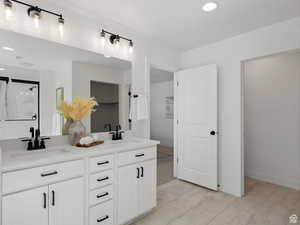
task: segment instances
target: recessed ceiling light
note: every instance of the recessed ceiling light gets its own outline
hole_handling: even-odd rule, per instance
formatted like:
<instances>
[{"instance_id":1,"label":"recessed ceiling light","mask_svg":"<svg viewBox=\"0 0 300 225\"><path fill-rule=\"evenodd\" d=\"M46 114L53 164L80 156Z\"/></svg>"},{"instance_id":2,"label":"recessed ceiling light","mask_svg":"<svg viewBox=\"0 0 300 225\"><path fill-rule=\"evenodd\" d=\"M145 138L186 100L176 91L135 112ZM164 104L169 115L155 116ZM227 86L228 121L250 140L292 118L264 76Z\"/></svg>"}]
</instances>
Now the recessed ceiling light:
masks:
<instances>
[{"instance_id":1,"label":"recessed ceiling light","mask_svg":"<svg viewBox=\"0 0 300 225\"><path fill-rule=\"evenodd\" d=\"M10 47L5 46L1 48L4 50L9 51L14 51L14 49Z\"/></svg>"},{"instance_id":2,"label":"recessed ceiling light","mask_svg":"<svg viewBox=\"0 0 300 225\"><path fill-rule=\"evenodd\" d=\"M218 6L217 3L213 2L208 2L204 4L202 8L202 10L206 12L210 12L216 10Z\"/></svg>"},{"instance_id":3,"label":"recessed ceiling light","mask_svg":"<svg viewBox=\"0 0 300 225\"><path fill-rule=\"evenodd\" d=\"M4 68L0 68L0 71L4 71L6 69Z\"/></svg>"}]
</instances>

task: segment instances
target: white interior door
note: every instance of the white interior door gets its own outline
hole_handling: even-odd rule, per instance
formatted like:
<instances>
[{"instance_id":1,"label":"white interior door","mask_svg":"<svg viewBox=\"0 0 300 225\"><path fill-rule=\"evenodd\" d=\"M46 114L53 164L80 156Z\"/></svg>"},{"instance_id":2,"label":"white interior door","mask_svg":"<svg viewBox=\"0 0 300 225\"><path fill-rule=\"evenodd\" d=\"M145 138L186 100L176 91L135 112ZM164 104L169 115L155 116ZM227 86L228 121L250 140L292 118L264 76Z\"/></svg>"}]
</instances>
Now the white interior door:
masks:
<instances>
[{"instance_id":1,"label":"white interior door","mask_svg":"<svg viewBox=\"0 0 300 225\"><path fill-rule=\"evenodd\" d=\"M178 166L177 175L179 179L185 180L214 190L218 190L218 140L217 135L218 125L217 121L218 113L218 90L217 67L215 64L191 69L178 72L175 75L178 83L176 104L178 125L177 126L177 146Z\"/></svg>"}]
</instances>

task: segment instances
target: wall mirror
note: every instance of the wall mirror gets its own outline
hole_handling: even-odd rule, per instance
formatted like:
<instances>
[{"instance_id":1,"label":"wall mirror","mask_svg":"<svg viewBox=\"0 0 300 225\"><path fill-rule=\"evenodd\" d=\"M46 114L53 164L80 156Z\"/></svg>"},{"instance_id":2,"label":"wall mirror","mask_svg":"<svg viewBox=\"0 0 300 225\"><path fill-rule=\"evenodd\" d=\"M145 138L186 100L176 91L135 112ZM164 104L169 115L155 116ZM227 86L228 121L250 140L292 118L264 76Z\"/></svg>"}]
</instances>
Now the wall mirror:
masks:
<instances>
[{"instance_id":1,"label":"wall mirror","mask_svg":"<svg viewBox=\"0 0 300 225\"><path fill-rule=\"evenodd\" d=\"M56 109L61 100L72 101L73 97L77 96L85 98L90 97L95 97L98 103L97 110L82 121L85 126L88 133L105 132L109 129L105 124L110 124L113 130L116 126L120 124L123 130L128 130L131 126L129 119L129 109L130 98L129 94L131 87L131 62L111 57L109 58L99 54L32 37L19 34L10 31L0 30L0 140L27 137L28 137L30 127L39 128L42 136L48 136L63 135L63 128L65 121Z\"/></svg>"}]
</instances>

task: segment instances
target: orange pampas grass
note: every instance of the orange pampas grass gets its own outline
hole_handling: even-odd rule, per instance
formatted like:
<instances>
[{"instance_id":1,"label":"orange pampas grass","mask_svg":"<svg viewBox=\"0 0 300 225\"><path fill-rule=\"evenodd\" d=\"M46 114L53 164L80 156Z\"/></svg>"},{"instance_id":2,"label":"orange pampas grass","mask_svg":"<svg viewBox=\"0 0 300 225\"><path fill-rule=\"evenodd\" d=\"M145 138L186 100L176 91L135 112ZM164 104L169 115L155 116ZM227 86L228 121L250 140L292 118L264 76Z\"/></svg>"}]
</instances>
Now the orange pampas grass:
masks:
<instances>
[{"instance_id":1,"label":"orange pampas grass","mask_svg":"<svg viewBox=\"0 0 300 225\"><path fill-rule=\"evenodd\" d=\"M83 98L76 96L71 103L65 102L67 101L62 101L60 105L57 108L63 115L67 120L71 120L76 121L81 120L86 116L95 111L95 106L99 105L98 104L95 98Z\"/></svg>"}]
</instances>

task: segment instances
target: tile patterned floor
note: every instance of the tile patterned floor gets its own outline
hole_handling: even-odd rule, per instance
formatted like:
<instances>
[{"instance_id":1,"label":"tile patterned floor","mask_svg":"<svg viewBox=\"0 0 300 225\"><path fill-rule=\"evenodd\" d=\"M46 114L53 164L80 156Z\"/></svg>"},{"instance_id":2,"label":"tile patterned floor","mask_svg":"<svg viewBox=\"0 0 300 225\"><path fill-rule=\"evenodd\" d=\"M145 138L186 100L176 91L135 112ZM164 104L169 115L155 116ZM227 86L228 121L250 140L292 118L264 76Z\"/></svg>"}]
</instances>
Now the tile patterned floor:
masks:
<instances>
[{"instance_id":1,"label":"tile patterned floor","mask_svg":"<svg viewBox=\"0 0 300 225\"><path fill-rule=\"evenodd\" d=\"M214 192L197 186L192 184L177 180L172 181L159 187L158 188L158 206L149 214L133 225L288 225L290 215L297 214L300 218L300 192L292 189L262 182L250 182L252 186L248 189L249 191L245 197L239 198L219 192Z\"/></svg>"}]
</instances>

